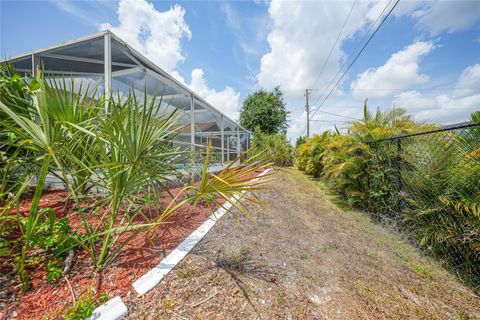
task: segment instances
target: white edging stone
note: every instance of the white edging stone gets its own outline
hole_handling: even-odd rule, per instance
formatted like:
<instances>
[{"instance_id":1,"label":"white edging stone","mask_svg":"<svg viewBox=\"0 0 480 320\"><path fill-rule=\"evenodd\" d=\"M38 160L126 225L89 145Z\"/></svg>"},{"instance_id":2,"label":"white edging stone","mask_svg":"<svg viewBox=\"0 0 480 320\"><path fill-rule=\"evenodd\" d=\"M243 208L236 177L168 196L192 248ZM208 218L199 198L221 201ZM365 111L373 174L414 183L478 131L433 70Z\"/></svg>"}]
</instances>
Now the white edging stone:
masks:
<instances>
[{"instance_id":1,"label":"white edging stone","mask_svg":"<svg viewBox=\"0 0 480 320\"><path fill-rule=\"evenodd\" d=\"M230 209L232 205L230 202L226 202L223 209L222 207L218 209L201 225L193 232L175 249L156 266L132 284L133 288L138 294L142 295L153 289L163 278L166 275L181 261L208 232L221 217ZM262 176L272 169L267 169L258 176ZM234 197L233 201L237 201L239 199Z\"/></svg>"},{"instance_id":2,"label":"white edging stone","mask_svg":"<svg viewBox=\"0 0 480 320\"><path fill-rule=\"evenodd\" d=\"M94 310L93 315L87 319L90 320L117 320L122 319L127 316L128 312L126 305L121 300L120 296L117 296Z\"/></svg>"}]
</instances>

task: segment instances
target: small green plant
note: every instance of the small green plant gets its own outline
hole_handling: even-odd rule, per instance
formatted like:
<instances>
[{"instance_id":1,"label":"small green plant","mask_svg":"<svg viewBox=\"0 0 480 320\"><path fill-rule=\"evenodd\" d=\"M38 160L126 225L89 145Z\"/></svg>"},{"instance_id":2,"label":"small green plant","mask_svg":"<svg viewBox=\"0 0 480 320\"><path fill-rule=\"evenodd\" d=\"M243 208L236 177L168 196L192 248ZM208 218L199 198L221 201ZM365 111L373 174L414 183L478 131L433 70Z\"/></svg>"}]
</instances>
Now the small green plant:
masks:
<instances>
[{"instance_id":1,"label":"small green plant","mask_svg":"<svg viewBox=\"0 0 480 320\"><path fill-rule=\"evenodd\" d=\"M64 320L82 320L92 316L94 310L97 306L107 302L109 298L107 293L103 293L95 300L95 294L94 290L88 290L80 295L76 302L75 302L73 307L71 307L66 310Z\"/></svg>"},{"instance_id":2,"label":"small green plant","mask_svg":"<svg viewBox=\"0 0 480 320\"><path fill-rule=\"evenodd\" d=\"M62 276L63 258L68 250L72 250L76 245L74 238L82 238L73 231L66 218L57 219L55 211L50 208L41 210L42 214L38 217L43 219L38 223L37 227L31 237L29 246L32 248L38 248L47 254L46 258L47 260L45 265L47 272L47 277L48 281L53 281L58 279ZM22 224L27 223L25 218L21 220Z\"/></svg>"},{"instance_id":3,"label":"small green plant","mask_svg":"<svg viewBox=\"0 0 480 320\"><path fill-rule=\"evenodd\" d=\"M56 255L60 255L73 246L74 241L70 239L72 235L70 226L67 218L57 219L55 211L50 208L41 210L40 218L44 217L38 225L31 237L30 243L31 247L39 246L41 248L46 251L51 251ZM23 223L27 223L24 220Z\"/></svg>"},{"instance_id":4,"label":"small green plant","mask_svg":"<svg viewBox=\"0 0 480 320\"><path fill-rule=\"evenodd\" d=\"M182 263L177 272L178 277L182 278L183 279L187 279L195 275L198 271L198 267L194 266L190 266L186 263Z\"/></svg>"},{"instance_id":5,"label":"small green plant","mask_svg":"<svg viewBox=\"0 0 480 320\"><path fill-rule=\"evenodd\" d=\"M54 259L56 258L53 259L48 261L46 266L47 272L47 277L48 281L52 281L57 280L62 276L62 267L61 260L59 259Z\"/></svg>"}]
</instances>

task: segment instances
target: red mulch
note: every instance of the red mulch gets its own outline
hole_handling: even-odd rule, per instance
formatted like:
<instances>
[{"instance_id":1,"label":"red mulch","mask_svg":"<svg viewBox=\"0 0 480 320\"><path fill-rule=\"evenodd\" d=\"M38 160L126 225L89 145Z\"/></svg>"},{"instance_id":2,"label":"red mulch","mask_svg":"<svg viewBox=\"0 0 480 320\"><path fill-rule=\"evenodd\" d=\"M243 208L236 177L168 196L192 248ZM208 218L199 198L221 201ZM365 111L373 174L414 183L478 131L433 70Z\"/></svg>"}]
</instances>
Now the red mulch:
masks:
<instances>
[{"instance_id":1,"label":"red mulch","mask_svg":"<svg viewBox=\"0 0 480 320\"><path fill-rule=\"evenodd\" d=\"M112 265L99 275L95 272L85 251L76 251L74 261L68 274L68 279L77 297L87 290L94 289L97 297L102 293L107 292L110 298L120 295L129 299L131 292L131 284L156 265L187 236L207 219L212 214L212 208L200 203L193 211L187 205L167 219L167 223L157 226L150 235L155 234L154 239L147 238L146 232L141 233L123 249ZM37 319L44 318L53 319L60 318L66 308L72 306L73 299L64 278L49 283L46 278L46 273L44 265L39 265L36 270L30 270L30 290L22 294L17 281L14 292L16 297L15 302L7 302L5 308L0 311L0 319L11 318L13 314L17 315L15 319ZM46 191L41 199L40 207L54 208L58 217L67 216L72 227L77 230L82 230L79 215L69 215L72 206L71 202L65 200L67 193L63 191ZM0 260L0 271L13 274L12 265ZM30 201L21 202L20 211L25 213L29 211ZM171 199L166 192L161 197L161 203L166 206ZM169 191L174 195L178 193L181 188L173 188ZM6 268L9 264L10 268Z\"/></svg>"}]
</instances>

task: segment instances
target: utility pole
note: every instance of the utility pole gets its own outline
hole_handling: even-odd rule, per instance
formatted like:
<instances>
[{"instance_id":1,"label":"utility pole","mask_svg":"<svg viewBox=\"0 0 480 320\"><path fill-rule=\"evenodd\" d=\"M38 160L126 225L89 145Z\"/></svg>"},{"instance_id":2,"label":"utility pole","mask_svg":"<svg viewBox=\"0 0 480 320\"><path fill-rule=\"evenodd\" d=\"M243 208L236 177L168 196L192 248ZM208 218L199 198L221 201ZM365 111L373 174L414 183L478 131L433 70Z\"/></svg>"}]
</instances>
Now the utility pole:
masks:
<instances>
[{"instance_id":1,"label":"utility pole","mask_svg":"<svg viewBox=\"0 0 480 320\"><path fill-rule=\"evenodd\" d=\"M309 138L310 134L310 113L309 100L309 96L312 90L313 89L305 89L305 94L304 94L306 98L306 107L305 105L307 116L307 139Z\"/></svg>"}]
</instances>

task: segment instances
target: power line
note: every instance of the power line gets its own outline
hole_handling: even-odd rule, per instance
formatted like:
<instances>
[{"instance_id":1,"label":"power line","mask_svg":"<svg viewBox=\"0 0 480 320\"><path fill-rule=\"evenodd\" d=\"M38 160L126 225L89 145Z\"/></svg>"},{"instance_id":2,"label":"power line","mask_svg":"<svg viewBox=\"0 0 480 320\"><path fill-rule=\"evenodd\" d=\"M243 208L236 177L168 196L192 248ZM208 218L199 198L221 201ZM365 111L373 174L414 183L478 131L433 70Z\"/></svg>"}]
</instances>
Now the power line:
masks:
<instances>
[{"instance_id":1,"label":"power line","mask_svg":"<svg viewBox=\"0 0 480 320\"><path fill-rule=\"evenodd\" d=\"M333 45L332 46L330 51L318 75L316 79L312 88L315 88L320 78L320 77L324 70L327 64L336 45L345 27L346 23L347 23L352 12L358 0L355 0L352 5L344 22L341 28Z\"/></svg>"},{"instance_id":2,"label":"power line","mask_svg":"<svg viewBox=\"0 0 480 320\"><path fill-rule=\"evenodd\" d=\"M480 92L480 88L443 88L439 87L437 88L432 88L418 89L414 91L418 91L427 92L442 91L447 91L468 90L479 90ZM411 89L405 88L373 88L369 89L355 89L355 91L403 91L407 92Z\"/></svg>"},{"instance_id":3,"label":"power line","mask_svg":"<svg viewBox=\"0 0 480 320\"><path fill-rule=\"evenodd\" d=\"M400 1L401 0L396 0L396 1L394 5L386 15L378 26L358 53L339 79L336 83L331 89L327 95L320 104L317 109L321 108L322 106L334 90L345 76L350 69L357 60L361 54L365 49L370 42L393 11L396 7ZM316 113L316 109L312 114L312 116Z\"/></svg>"},{"instance_id":4,"label":"power line","mask_svg":"<svg viewBox=\"0 0 480 320\"><path fill-rule=\"evenodd\" d=\"M320 122L337 123L346 123L350 121L338 120L329 120L317 119L313 119L309 121L316 122Z\"/></svg>"},{"instance_id":5,"label":"power line","mask_svg":"<svg viewBox=\"0 0 480 320\"><path fill-rule=\"evenodd\" d=\"M437 91L447 91L466 90L480 90L480 88L470 88L462 87L455 88L449 87L438 87L434 88L430 88L416 89L416 91L428 92ZM404 91L406 92L410 90L409 88L371 88L369 89L355 89L355 91ZM322 89L324 88L320 88L318 89Z\"/></svg>"},{"instance_id":6,"label":"power line","mask_svg":"<svg viewBox=\"0 0 480 320\"><path fill-rule=\"evenodd\" d=\"M322 110L317 110L320 112L327 114L336 116L348 119L355 120L360 120L358 119L353 117L347 116L342 115L326 111Z\"/></svg>"},{"instance_id":7,"label":"power line","mask_svg":"<svg viewBox=\"0 0 480 320\"><path fill-rule=\"evenodd\" d=\"M347 65L353 55L368 36L370 32L377 23L382 16L393 0L390 0L379 15L371 25L365 36L359 43L349 56L345 63L342 67L332 79L322 92L318 98L313 104L315 104L322 98L324 94L340 73L343 68ZM382 26L386 19L397 5L400 0L397 1L390 11L385 17L380 24L367 41L363 46L361 50L350 65L346 70L340 79L341 81L347 72L368 44L379 29ZM315 115L315 114L323 104L326 99L324 99L318 108L314 110L311 116ZM328 94L327 98L338 84L339 80L337 83ZM303 131L305 131L305 127Z\"/></svg>"},{"instance_id":8,"label":"power line","mask_svg":"<svg viewBox=\"0 0 480 320\"><path fill-rule=\"evenodd\" d=\"M357 50L361 45L367 38L373 28L377 23L388 7L393 0L390 0L385 7L384 7L382 11L375 20L370 26L370 27L363 38L362 39L357 45L353 51L352 51L343 65L325 88L320 95L315 101L313 104L315 104L322 98L324 94L340 73L345 66L346 66L348 62Z\"/></svg>"}]
</instances>

